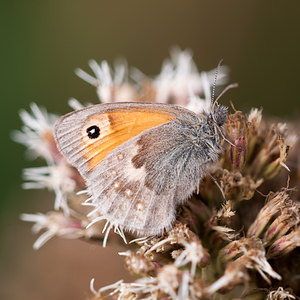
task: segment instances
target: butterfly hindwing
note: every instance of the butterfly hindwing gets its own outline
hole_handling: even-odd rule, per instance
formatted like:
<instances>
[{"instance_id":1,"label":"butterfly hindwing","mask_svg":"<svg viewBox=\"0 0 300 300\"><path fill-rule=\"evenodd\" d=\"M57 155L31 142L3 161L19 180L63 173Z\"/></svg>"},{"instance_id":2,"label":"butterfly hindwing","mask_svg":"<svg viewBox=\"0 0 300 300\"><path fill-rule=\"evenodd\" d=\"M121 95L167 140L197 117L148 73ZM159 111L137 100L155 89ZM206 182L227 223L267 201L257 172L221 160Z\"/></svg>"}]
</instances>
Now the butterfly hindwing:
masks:
<instances>
[{"instance_id":1,"label":"butterfly hindwing","mask_svg":"<svg viewBox=\"0 0 300 300\"><path fill-rule=\"evenodd\" d=\"M174 192L171 190L164 195L157 195L156 191L148 188L145 184L146 174L144 168L136 169L132 163L132 158L137 152L137 138L134 138L118 148L108 155L94 171L92 175L87 181L88 188L92 196L93 202L104 217L112 223L141 234L143 233L152 234L157 233L159 228L162 234L164 228L170 227L173 221L175 212L175 207L172 202L174 197ZM155 212L154 217L151 215Z\"/></svg>"},{"instance_id":2,"label":"butterfly hindwing","mask_svg":"<svg viewBox=\"0 0 300 300\"><path fill-rule=\"evenodd\" d=\"M158 234L171 227L176 215L176 207L189 197L199 183L205 163L193 145L189 136L191 129L177 119L169 123L150 129L131 139L110 153L93 172L87 183L93 196L94 202L98 209L111 223L120 225L124 228L143 234Z\"/></svg>"}]
</instances>

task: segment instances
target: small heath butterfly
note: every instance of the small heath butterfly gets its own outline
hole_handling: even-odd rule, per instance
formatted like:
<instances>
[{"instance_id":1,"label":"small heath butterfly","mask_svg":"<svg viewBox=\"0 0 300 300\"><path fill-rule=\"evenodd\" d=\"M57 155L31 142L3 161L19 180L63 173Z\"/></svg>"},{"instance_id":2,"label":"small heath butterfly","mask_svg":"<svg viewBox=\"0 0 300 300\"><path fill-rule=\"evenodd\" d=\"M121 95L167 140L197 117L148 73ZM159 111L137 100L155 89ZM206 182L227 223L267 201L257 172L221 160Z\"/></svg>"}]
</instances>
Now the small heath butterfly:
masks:
<instances>
[{"instance_id":1,"label":"small heath butterfly","mask_svg":"<svg viewBox=\"0 0 300 300\"><path fill-rule=\"evenodd\" d=\"M207 174L210 165L218 160L218 155L223 135L221 128L226 121L227 108L214 102L210 111L198 115L191 111L179 106L169 104L147 103L113 103L93 105L65 115L57 123L55 129L55 136L58 147L62 153L73 166L77 168L84 179L96 210L115 227L131 231L141 235L158 235L171 228L176 218L176 207L186 202L198 186L202 177Z\"/></svg>"}]
</instances>

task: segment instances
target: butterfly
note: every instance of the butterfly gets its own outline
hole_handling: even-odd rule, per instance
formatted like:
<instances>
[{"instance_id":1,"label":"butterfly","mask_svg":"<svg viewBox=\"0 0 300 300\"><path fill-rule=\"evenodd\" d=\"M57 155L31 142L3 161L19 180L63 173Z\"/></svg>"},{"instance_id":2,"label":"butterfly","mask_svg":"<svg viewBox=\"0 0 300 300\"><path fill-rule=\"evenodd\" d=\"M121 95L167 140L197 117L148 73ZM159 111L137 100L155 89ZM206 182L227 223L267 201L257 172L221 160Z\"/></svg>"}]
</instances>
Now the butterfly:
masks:
<instances>
[{"instance_id":1,"label":"butterfly","mask_svg":"<svg viewBox=\"0 0 300 300\"><path fill-rule=\"evenodd\" d=\"M55 137L58 148L71 164L76 167L86 182L87 188L97 212L113 226L133 232L140 236L160 235L171 228L176 218L176 210L178 206L184 204L197 188L202 178L207 174L211 164L218 160L218 155L221 149L222 127L226 121L227 108L214 102L210 111L198 114L179 106L168 104L131 102L133 103L112 103L93 105L70 113L62 117L55 126Z\"/></svg>"}]
</instances>

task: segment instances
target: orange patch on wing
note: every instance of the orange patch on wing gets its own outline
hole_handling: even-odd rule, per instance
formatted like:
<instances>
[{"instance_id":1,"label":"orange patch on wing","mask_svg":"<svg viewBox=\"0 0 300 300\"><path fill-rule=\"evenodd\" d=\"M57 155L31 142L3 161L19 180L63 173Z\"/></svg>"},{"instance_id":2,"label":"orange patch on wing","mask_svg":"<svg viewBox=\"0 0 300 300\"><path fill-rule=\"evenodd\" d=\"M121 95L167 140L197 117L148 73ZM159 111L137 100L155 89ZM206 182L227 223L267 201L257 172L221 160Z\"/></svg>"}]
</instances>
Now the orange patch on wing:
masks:
<instances>
[{"instance_id":1,"label":"orange patch on wing","mask_svg":"<svg viewBox=\"0 0 300 300\"><path fill-rule=\"evenodd\" d=\"M90 170L97 166L109 153L125 142L148 129L161 125L174 120L174 116L167 113L149 109L149 111L115 111L91 116L86 122L82 132L82 141L86 147L83 155L85 160L88 162ZM100 134L99 138L91 139L87 136L86 129L94 125L98 126L100 129Z\"/></svg>"}]
</instances>

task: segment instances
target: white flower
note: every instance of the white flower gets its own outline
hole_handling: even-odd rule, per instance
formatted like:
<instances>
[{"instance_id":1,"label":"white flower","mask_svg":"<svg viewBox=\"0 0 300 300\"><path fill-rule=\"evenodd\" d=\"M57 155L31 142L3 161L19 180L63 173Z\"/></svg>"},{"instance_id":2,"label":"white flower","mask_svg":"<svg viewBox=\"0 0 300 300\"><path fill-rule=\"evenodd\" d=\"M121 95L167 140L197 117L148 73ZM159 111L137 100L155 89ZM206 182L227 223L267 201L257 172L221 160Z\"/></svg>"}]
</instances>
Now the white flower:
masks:
<instances>
[{"instance_id":1,"label":"white flower","mask_svg":"<svg viewBox=\"0 0 300 300\"><path fill-rule=\"evenodd\" d=\"M22 214L21 217L22 221L35 222L32 229L35 234L44 229L46 230L35 242L33 246L34 249L38 249L54 236L62 236L66 238L77 238L85 236L85 230L81 226L81 222L66 216L60 212L52 212L45 215L40 213L38 214Z\"/></svg>"},{"instance_id":2,"label":"white flower","mask_svg":"<svg viewBox=\"0 0 300 300\"><path fill-rule=\"evenodd\" d=\"M39 108L34 102L30 105L32 113L31 114L23 110L20 112L20 116L24 124L21 131L17 131L13 132L12 138L17 142L25 145L30 150L30 154L34 154L36 157L39 156L45 158L48 163L52 163L55 159L58 154L55 144L53 134L53 130L54 124L58 117L57 115L47 113L47 111L43 108Z\"/></svg>"},{"instance_id":3,"label":"white flower","mask_svg":"<svg viewBox=\"0 0 300 300\"><path fill-rule=\"evenodd\" d=\"M90 288L92 292L96 297L101 299L102 294L106 294L109 296L118 295L118 299L130 299L129 295L130 296L151 293L150 297L144 298L142 299L149 299L153 300L158 299L153 293L158 290L156 283L156 278L148 277L150 278L142 278L135 281L131 283L125 283L121 280L107 286L102 287L97 291L94 287L94 277L90 283ZM108 295L107 292L111 290L112 290Z\"/></svg>"},{"instance_id":4,"label":"white flower","mask_svg":"<svg viewBox=\"0 0 300 300\"><path fill-rule=\"evenodd\" d=\"M190 285L189 287L190 277L188 273L179 271L177 268L171 265L162 267L157 278L153 277L147 277L138 279L131 283L125 283L121 280L107 286L103 287L98 290L94 289L94 277L90 283L90 288L93 294L98 298L115 295L119 299L147 299L151 300L162 299L162 293L171 296L171 299L178 300L184 299L188 300L192 298L189 297Z\"/></svg>"},{"instance_id":5,"label":"white flower","mask_svg":"<svg viewBox=\"0 0 300 300\"><path fill-rule=\"evenodd\" d=\"M68 102L68 104L73 110L77 110L81 109L85 107L85 105L81 104L78 100L74 98L70 98Z\"/></svg>"},{"instance_id":6,"label":"white flower","mask_svg":"<svg viewBox=\"0 0 300 300\"><path fill-rule=\"evenodd\" d=\"M47 188L54 191L56 195L54 208L57 210L61 208L63 209L65 213L69 214L69 208L67 202L67 194L70 193L75 192L76 186L76 181L72 178L76 177L71 175L76 171L68 165L63 163L60 164L42 167L33 168L29 168L24 170L24 179L28 181L23 184L24 189L38 189Z\"/></svg>"},{"instance_id":7,"label":"white flower","mask_svg":"<svg viewBox=\"0 0 300 300\"><path fill-rule=\"evenodd\" d=\"M98 64L95 60L91 60L88 64L94 73L95 77L92 76L80 69L76 69L75 72L79 77L97 88L97 94L99 98L102 103L115 102L127 102L136 100L136 91L134 87L128 83L128 69L126 60L117 61L113 70L105 60Z\"/></svg>"},{"instance_id":8,"label":"white flower","mask_svg":"<svg viewBox=\"0 0 300 300\"><path fill-rule=\"evenodd\" d=\"M204 97L203 99L196 95L190 86L188 87L189 89L188 103L184 106L188 109L194 112L199 114L204 112L209 113L211 110L212 105L211 90L211 85L208 79L207 73L205 72L201 72L200 77L201 75L203 89L203 93Z\"/></svg>"},{"instance_id":9,"label":"white flower","mask_svg":"<svg viewBox=\"0 0 300 300\"><path fill-rule=\"evenodd\" d=\"M160 74L152 81L156 92L156 102L171 103L178 104L186 107L191 106L193 107L196 104L189 104L190 101L195 101L194 96L199 96L205 93L205 99L202 101L211 101L210 96L210 87L213 83L215 74L215 70L205 73L206 72L199 73L195 63L192 58L192 52L189 50L182 51L175 47L171 52L170 58L164 61L162 67ZM226 83L228 78L228 67L221 67L218 76L217 86L218 85ZM199 106L205 105L203 103Z\"/></svg>"}]
</instances>

